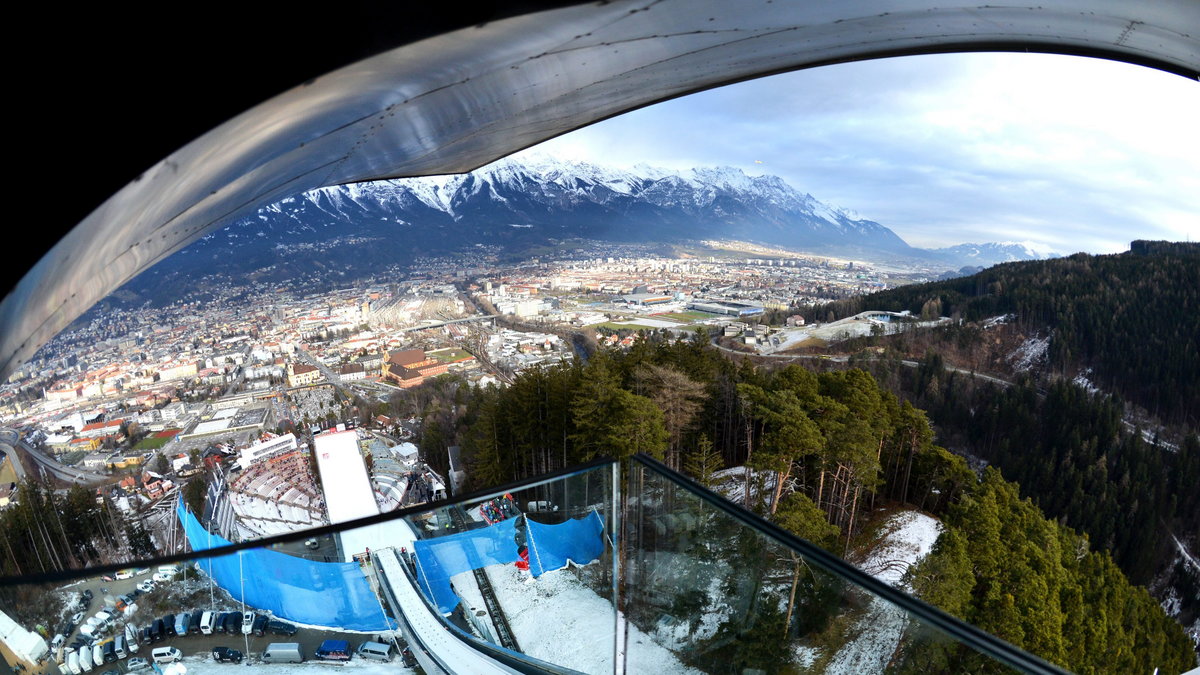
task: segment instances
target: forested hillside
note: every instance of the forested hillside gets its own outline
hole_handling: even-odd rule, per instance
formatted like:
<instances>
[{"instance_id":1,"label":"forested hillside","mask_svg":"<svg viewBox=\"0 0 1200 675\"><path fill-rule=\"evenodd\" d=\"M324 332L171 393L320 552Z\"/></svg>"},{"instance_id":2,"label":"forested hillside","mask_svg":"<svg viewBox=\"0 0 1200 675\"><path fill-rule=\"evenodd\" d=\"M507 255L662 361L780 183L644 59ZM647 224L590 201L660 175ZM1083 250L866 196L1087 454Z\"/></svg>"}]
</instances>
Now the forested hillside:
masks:
<instances>
[{"instance_id":1,"label":"forested hillside","mask_svg":"<svg viewBox=\"0 0 1200 675\"><path fill-rule=\"evenodd\" d=\"M526 477L601 455L624 457L642 450L706 483L721 468L745 464L772 478L763 485L744 485L745 502L769 519L841 555L855 548L860 530L877 505L904 503L948 518L951 528L930 564L918 589L925 597L1046 658L1073 670L1094 671L1098 664L1129 664L1132 671L1183 671L1196 663L1188 638L1143 589L1132 587L1105 551L1090 551L1085 538L1043 517L1034 504L1017 500L1018 488L992 471L981 482L963 459L934 444L934 432L924 412L884 389L866 371L855 369L817 373L795 366L771 371L733 363L702 341L672 343L650 338L625 353L600 352L588 362L523 372L508 389L473 390L448 417L444 407L432 406L429 433L459 439L473 479L478 486ZM939 669L957 672L972 666L969 655L946 653Z\"/></svg>"},{"instance_id":2,"label":"forested hillside","mask_svg":"<svg viewBox=\"0 0 1200 675\"><path fill-rule=\"evenodd\" d=\"M1157 561L1169 556L1170 532L1184 539L1200 539L1200 490L1200 439L1190 434L1175 450L1146 441L1141 433L1122 424L1120 403L1108 395L1094 394L1068 382L1057 382L1043 391L1027 378L1009 388L973 380L968 376L943 369L940 357L931 353L917 369L895 369L899 379L897 391L926 410L944 438L953 440L953 445L1000 468L1006 477L1019 483L1023 494L1032 498L1046 514L1088 534L1095 547L1108 550L1135 583L1147 584L1158 570Z\"/></svg>"},{"instance_id":3,"label":"forested hillside","mask_svg":"<svg viewBox=\"0 0 1200 675\"><path fill-rule=\"evenodd\" d=\"M1180 626L1168 617L1144 588L1133 587L1107 554L1089 550L1087 539L1045 518L1029 500L1020 500L1016 486L1004 480L997 471L988 468L981 481L947 514L946 529L930 554L911 572L914 588L921 597L1011 643L1078 673L1124 673L1153 672L1152 664L1161 668L1160 672L1182 672L1194 666L1196 656L1179 640ZM978 657L958 651L944 655L935 671L982 672Z\"/></svg>"},{"instance_id":4,"label":"forested hillside","mask_svg":"<svg viewBox=\"0 0 1200 675\"><path fill-rule=\"evenodd\" d=\"M1049 335L1049 370L1071 376L1090 367L1089 379L1106 391L1117 393L1170 424L1200 429L1200 244L1135 243L1134 252L1102 256L1079 254L1067 258L1002 264L968 277L898 288L809 309L808 318L818 320L846 317L867 309L887 310L950 316L973 322L1010 314L1026 333Z\"/></svg>"}]
</instances>

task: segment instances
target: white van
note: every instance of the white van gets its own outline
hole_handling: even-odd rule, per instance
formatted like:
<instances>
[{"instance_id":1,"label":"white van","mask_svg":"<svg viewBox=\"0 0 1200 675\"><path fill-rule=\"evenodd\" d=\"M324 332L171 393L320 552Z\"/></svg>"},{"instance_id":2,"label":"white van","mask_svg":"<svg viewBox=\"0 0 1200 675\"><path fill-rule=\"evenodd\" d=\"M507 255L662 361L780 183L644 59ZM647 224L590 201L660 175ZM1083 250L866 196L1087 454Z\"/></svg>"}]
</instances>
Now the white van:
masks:
<instances>
[{"instance_id":1,"label":"white van","mask_svg":"<svg viewBox=\"0 0 1200 675\"><path fill-rule=\"evenodd\" d=\"M93 666L92 661L92 651L91 647L85 646L78 651L79 660L78 664L81 671L86 672L91 671Z\"/></svg>"},{"instance_id":2,"label":"white van","mask_svg":"<svg viewBox=\"0 0 1200 675\"><path fill-rule=\"evenodd\" d=\"M158 571L160 573L164 573L172 575L178 574L180 570L179 566L174 564L165 565L159 566Z\"/></svg>"},{"instance_id":3,"label":"white van","mask_svg":"<svg viewBox=\"0 0 1200 675\"><path fill-rule=\"evenodd\" d=\"M270 643L262 654L262 661L265 663L300 663L304 660L299 643Z\"/></svg>"},{"instance_id":4,"label":"white van","mask_svg":"<svg viewBox=\"0 0 1200 675\"><path fill-rule=\"evenodd\" d=\"M125 627L124 635L126 644L129 652L134 653L138 652L139 648L138 633L137 627L133 623L128 623Z\"/></svg>"},{"instance_id":5,"label":"white van","mask_svg":"<svg viewBox=\"0 0 1200 675\"><path fill-rule=\"evenodd\" d=\"M214 632L214 621L216 617L216 613L212 611L203 611L200 626L201 634L210 635Z\"/></svg>"},{"instance_id":6,"label":"white van","mask_svg":"<svg viewBox=\"0 0 1200 675\"><path fill-rule=\"evenodd\" d=\"M356 651L357 655L362 658L371 659L382 661L390 661L391 657L390 649L390 645L378 642L368 641L362 643Z\"/></svg>"},{"instance_id":7,"label":"white van","mask_svg":"<svg viewBox=\"0 0 1200 675\"><path fill-rule=\"evenodd\" d=\"M67 656L66 665L67 670L73 675L80 675L82 671L79 665L79 654L76 652L72 652Z\"/></svg>"},{"instance_id":8,"label":"white van","mask_svg":"<svg viewBox=\"0 0 1200 675\"><path fill-rule=\"evenodd\" d=\"M151 653L152 659L154 663L169 663L176 662L182 659L182 654L180 650L173 647L167 646L153 649Z\"/></svg>"}]
</instances>

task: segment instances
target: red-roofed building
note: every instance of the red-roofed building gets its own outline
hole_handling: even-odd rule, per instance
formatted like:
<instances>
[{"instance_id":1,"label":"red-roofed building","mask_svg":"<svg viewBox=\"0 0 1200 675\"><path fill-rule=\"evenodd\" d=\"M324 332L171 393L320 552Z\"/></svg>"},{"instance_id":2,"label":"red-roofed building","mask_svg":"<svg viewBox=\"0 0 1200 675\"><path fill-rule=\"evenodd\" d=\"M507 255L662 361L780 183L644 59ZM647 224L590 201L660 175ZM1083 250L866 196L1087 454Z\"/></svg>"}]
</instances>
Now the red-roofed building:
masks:
<instances>
[{"instance_id":1,"label":"red-roofed building","mask_svg":"<svg viewBox=\"0 0 1200 675\"><path fill-rule=\"evenodd\" d=\"M119 433L122 422L119 420L104 422L98 422L86 425L80 430L79 435L84 437L95 438L111 435Z\"/></svg>"},{"instance_id":2,"label":"red-roofed building","mask_svg":"<svg viewBox=\"0 0 1200 675\"><path fill-rule=\"evenodd\" d=\"M402 388L408 388L420 385L428 377L432 377L447 372L449 365L428 357L422 350L403 350L390 353L387 360L383 364L383 378L392 381Z\"/></svg>"}]
</instances>

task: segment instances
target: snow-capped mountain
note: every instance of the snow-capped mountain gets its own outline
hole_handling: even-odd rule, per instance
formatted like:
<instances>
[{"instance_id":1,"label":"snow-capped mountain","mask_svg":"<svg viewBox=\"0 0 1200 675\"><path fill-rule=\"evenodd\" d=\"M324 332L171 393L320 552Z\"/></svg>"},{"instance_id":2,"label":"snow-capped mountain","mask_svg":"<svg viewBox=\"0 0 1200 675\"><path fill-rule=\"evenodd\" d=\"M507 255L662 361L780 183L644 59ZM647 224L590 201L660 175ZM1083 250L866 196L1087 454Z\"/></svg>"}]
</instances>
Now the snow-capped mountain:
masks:
<instances>
[{"instance_id":1,"label":"snow-capped mountain","mask_svg":"<svg viewBox=\"0 0 1200 675\"><path fill-rule=\"evenodd\" d=\"M323 269L339 276L360 276L393 264L406 265L418 256L459 252L480 244L499 246L517 257L535 247L575 240L639 243L666 243L703 240L739 240L779 246L800 251L880 261L905 261L959 267L1013 259L1009 244L966 245L932 252L911 247L885 226L824 203L771 175L751 176L733 167L707 167L679 170L640 166L628 170L534 155L501 160L467 174L390 180L328 187L287 198L193 244L150 275L142 286L161 284L165 278L192 278L214 274L281 282L311 269Z\"/></svg>"},{"instance_id":2,"label":"snow-capped mountain","mask_svg":"<svg viewBox=\"0 0 1200 675\"><path fill-rule=\"evenodd\" d=\"M985 267L1007 262L1044 259L1060 257L1057 253L1032 242L994 242L992 243L967 243L949 247L929 250L930 254L943 258L947 263Z\"/></svg>"},{"instance_id":3,"label":"snow-capped mountain","mask_svg":"<svg viewBox=\"0 0 1200 675\"><path fill-rule=\"evenodd\" d=\"M445 250L474 243L519 244L543 243L572 238L630 242L729 239L753 241L820 252L873 257L919 254L889 229L873 221L860 219L800 192L775 176L749 176L737 168L721 167L674 171L647 167L625 170L585 163L538 158L502 160L465 175L403 179L321 188L264 208L257 215L209 237L209 242L253 242L263 236L291 240L340 234L394 238L398 246L424 251Z\"/></svg>"}]
</instances>

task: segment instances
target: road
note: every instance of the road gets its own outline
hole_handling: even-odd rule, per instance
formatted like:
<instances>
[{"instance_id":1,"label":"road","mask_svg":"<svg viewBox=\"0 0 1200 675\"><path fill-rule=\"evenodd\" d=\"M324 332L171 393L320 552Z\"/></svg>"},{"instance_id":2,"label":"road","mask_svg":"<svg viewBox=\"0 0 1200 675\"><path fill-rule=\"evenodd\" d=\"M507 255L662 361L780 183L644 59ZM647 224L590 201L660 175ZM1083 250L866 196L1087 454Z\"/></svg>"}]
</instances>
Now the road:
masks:
<instances>
[{"instance_id":1,"label":"road","mask_svg":"<svg viewBox=\"0 0 1200 675\"><path fill-rule=\"evenodd\" d=\"M22 437L15 443L11 444L15 448L25 451L36 467L25 467L32 473L37 472L42 478L48 473L65 482L87 484L111 481L110 476L88 472L61 464L51 457L30 445ZM14 430L7 429L0 431L6 438L18 433Z\"/></svg>"},{"instance_id":2,"label":"road","mask_svg":"<svg viewBox=\"0 0 1200 675\"><path fill-rule=\"evenodd\" d=\"M830 361L840 363L846 363L850 360L848 356L839 356L800 354L759 354L731 349L720 345L715 337L711 340L713 346L722 351L730 353L761 358L772 358L790 360L804 359ZM1013 382L997 377L980 373L966 369L944 364L943 369L979 379L1007 388L1013 386ZM1149 442L1154 437L1154 428L1141 427L1141 423L1124 416L1121 421L1129 433L1135 433L1138 429L1142 430L1143 439ZM915 368L919 366L919 362L910 360L900 360L899 363L910 368ZM1169 442L1159 439L1159 444L1170 450L1177 451L1178 446ZM1039 385L1037 392L1039 397L1045 397L1046 391Z\"/></svg>"},{"instance_id":3,"label":"road","mask_svg":"<svg viewBox=\"0 0 1200 675\"><path fill-rule=\"evenodd\" d=\"M297 347L296 352L304 361L318 369L326 380L345 394L353 399L355 393L343 383L338 375L322 362L314 357L305 350Z\"/></svg>"},{"instance_id":4,"label":"road","mask_svg":"<svg viewBox=\"0 0 1200 675\"><path fill-rule=\"evenodd\" d=\"M735 354L760 358L770 358L790 360L814 360L829 361L839 363L846 363L850 361L850 356L838 356L811 354L761 354L731 349L718 344L718 340L715 336L711 341L712 345L722 351ZM996 377L944 364L944 369L987 381L1005 387L1013 386L1012 382ZM900 360L899 363L907 367L914 368L919 367L919 362L908 360Z\"/></svg>"}]
</instances>

